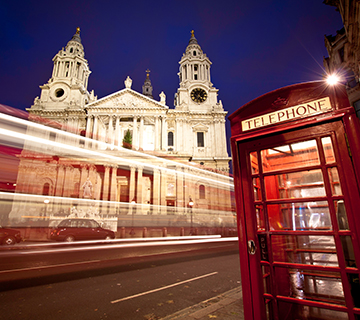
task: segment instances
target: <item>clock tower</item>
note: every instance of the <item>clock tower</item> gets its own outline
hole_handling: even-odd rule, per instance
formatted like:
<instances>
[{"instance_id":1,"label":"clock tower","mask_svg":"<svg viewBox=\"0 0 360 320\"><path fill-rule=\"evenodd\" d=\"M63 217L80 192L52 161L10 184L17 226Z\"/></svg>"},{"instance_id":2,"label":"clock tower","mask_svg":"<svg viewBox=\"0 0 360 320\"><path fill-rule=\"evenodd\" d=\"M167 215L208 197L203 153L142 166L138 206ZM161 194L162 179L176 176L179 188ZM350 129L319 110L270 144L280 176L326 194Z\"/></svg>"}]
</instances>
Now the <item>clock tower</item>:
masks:
<instances>
[{"instance_id":1,"label":"clock tower","mask_svg":"<svg viewBox=\"0 0 360 320\"><path fill-rule=\"evenodd\" d=\"M207 168L229 172L229 163L230 159L227 152L227 148L225 124L225 117L227 113L223 108L221 101L218 101L218 90L212 85L210 73L211 62L198 43L193 31L191 31L191 37L184 53L180 61L179 76L179 87L175 96L175 110L169 110L167 117L168 136L170 136L171 145L167 150L174 153L178 156L199 164Z\"/></svg>"},{"instance_id":2,"label":"clock tower","mask_svg":"<svg viewBox=\"0 0 360 320\"><path fill-rule=\"evenodd\" d=\"M191 37L185 52L180 60L179 77L180 86L178 89L175 100L175 107L176 109L200 112L208 112L212 110L213 105L217 104L217 94L218 90L214 88L211 82L210 72L211 62L203 51L194 35L194 31L191 31Z\"/></svg>"},{"instance_id":3,"label":"clock tower","mask_svg":"<svg viewBox=\"0 0 360 320\"><path fill-rule=\"evenodd\" d=\"M89 93L87 89L90 72L87 61L84 57L84 48L81 41L80 34L80 28L77 28L76 32L64 48L57 53L53 59L53 67L52 76L46 84L40 86L41 92L40 98L36 97L34 103L28 111L49 118L53 118L62 121L64 111L67 110L73 113L75 110L84 112L84 106L95 99L94 92Z\"/></svg>"}]
</instances>

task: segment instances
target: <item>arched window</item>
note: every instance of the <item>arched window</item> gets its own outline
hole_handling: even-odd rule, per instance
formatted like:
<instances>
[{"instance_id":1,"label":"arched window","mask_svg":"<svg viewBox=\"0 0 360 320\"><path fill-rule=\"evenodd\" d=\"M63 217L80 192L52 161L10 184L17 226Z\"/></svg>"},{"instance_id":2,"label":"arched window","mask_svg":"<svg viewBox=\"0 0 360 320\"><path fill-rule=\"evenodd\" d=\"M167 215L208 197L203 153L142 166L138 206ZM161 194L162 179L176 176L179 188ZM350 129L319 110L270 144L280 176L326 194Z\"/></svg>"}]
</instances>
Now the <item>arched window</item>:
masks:
<instances>
[{"instance_id":1,"label":"arched window","mask_svg":"<svg viewBox=\"0 0 360 320\"><path fill-rule=\"evenodd\" d=\"M168 146L174 146L174 136L173 132L168 132Z\"/></svg>"},{"instance_id":2,"label":"arched window","mask_svg":"<svg viewBox=\"0 0 360 320\"><path fill-rule=\"evenodd\" d=\"M50 195L50 185L49 183L45 183L43 186L42 195L46 196L49 195Z\"/></svg>"},{"instance_id":3,"label":"arched window","mask_svg":"<svg viewBox=\"0 0 360 320\"><path fill-rule=\"evenodd\" d=\"M205 186L203 185L199 185L199 199L205 199Z\"/></svg>"}]
</instances>

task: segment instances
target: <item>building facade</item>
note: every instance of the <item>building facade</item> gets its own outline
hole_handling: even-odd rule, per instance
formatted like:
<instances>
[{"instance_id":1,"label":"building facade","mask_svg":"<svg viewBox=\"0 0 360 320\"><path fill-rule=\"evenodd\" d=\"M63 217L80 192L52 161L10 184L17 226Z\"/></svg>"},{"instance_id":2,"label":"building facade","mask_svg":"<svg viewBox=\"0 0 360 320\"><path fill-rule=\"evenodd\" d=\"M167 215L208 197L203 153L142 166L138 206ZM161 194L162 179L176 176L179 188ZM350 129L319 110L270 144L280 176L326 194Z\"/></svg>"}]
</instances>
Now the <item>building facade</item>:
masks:
<instances>
[{"instance_id":1,"label":"building facade","mask_svg":"<svg viewBox=\"0 0 360 320\"><path fill-rule=\"evenodd\" d=\"M153 89L148 70L141 94L132 89L132 80L128 76L124 82L124 89L99 99L87 89L90 72L80 37L80 29L76 33L64 48L55 55L52 76L46 85L41 86L41 96L35 98L34 103L28 111L33 122L44 123L44 118L48 127L28 126L27 137L20 160L16 191L19 195L8 218L21 223L24 216L50 220L62 217L112 217L117 220L117 227L135 225L142 226L175 225L222 226L235 227L232 198L233 184L228 172L230 158L226 146L225 120L226 112L217 97L218 90L211 83L210 70L211 62L201 48L192 32L188 46L180 61L179 82L174 109L166 105L166 95L161 91L159 102L153 99ZM45 198L36 205L26 197L31 193ZM129 131L131 135L130 149L123 148L124 138ZM134 212L138 216L149 215L146 219L133 219Z\"/></svg>"},{"instance_id":2,"label":"building facade","mask_svg":"<svg viewBox=\"0 0 360 320\"><path fill-rule=\"evenodd\" d=\"M360 118L360 0L325 0L324 3L328 5L336 7L340 14L343 22L344 27L340 30L337 31L336 35L325 35L325 45L329 55L329 57L324 58L324 64L326 72L329 74L337 73L346 84L349 100L351 104L355 109L358 117Z\"/></svg>"}]
</instances>

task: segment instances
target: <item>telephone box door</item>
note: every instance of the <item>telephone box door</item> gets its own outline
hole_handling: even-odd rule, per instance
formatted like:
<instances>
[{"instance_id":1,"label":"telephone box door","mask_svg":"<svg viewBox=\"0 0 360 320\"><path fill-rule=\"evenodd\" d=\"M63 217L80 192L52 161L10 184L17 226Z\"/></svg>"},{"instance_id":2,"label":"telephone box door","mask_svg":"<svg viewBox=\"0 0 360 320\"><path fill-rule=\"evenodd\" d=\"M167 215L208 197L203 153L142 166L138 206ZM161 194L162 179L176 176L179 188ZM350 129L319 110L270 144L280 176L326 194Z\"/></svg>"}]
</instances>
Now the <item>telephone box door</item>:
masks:
<instances>
[{"instance_id":1,"label":"telephone box door","mask_svg":"<svg viewBox=\"0 0 360 320\"><path fill-rule=\"evenodd\" d=\"M342 121L334 121L325 124L274 134L237 142L242 199L241 204L244 214L239 221L240 228L244 228L246 236L248 269L242 271L242 277L248 273L251 299L253 319L360 319L359 252L359 216L359 190L355 177Z\"/></svg>"}]
</instances>

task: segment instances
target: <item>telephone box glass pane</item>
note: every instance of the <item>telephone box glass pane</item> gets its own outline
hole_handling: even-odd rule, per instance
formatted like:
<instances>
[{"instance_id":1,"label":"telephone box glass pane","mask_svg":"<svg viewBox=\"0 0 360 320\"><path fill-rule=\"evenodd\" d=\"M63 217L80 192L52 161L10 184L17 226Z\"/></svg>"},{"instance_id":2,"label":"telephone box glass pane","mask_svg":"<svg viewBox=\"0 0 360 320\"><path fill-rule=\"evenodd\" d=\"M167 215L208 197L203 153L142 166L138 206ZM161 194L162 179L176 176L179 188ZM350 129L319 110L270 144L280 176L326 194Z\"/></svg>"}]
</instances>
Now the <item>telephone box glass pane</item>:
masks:
<instances>
[{"instance_id":1,"label":"telephone box glass pane","mask_svg":"<svg viewBox=\"0 0 360 320\"><path fill-rule=\"evenodd\" d=\"M334 201L334 203L337 219L338 225L340 230L349 230L349 226L347 217L345 205L344 200L336 200L338 201Z\"/></svg>"},{"instance_id":2,"label":"telephone box glass pane","mask_svg":"<svg viewBox=\"0 0 360 320\"><path fill-rule=\"evenodd\" d=\"M270 229L271 230L332 230L332 226L330 216L328 205L326 201L315 201L311 202L304 202L267 205L268 216Z\"/></svg>"},{"instance_id":3,"label":"telephone box glass pane","mask_svg":"<svg viewBox=\"0 0 360 320\"><path fill-rule=\"evenodd\" d=\"M258 178L253 178L254 197L255 201L260 200L261 200L261 194L260 183L260 179Z\"/></svg>"},{"instance_id":4,"label":"telephone box glass pane","mask_svg":"<svg viewBox=\"0 0 360 320\"><path fill-rule=\"evenodd\" d=\"M301 319L332 320L349 320L347 313L328 309L309 306L297 304L293 304L279 301L278 305L279 315L279 319L284 320L297 320Z\"/></svg>"},{"instance_id":5,"label":"telephone box glass pane","mask_svg":"<svg viewBox=\"0 0 360 320\"><path fill-rule=\"evenodd\" d=\"M321 170L317 169L318 170L311 170L280 174L271 176L264 177L266 194L267 199L274 199L297 198L318 197L322 197L326 195L324 185L323 176Z\"/></svg>"},{"instance_id":6,"label":"telephone box glass pane","mask_svg":"<svg viewBox=\"0 0 360 320\"><path fill-rule=\"evenodd\" d=\"M347 267L351 267L356 268L356 263L354 253L351 236L340 236L342 247L344 255L345 261Z\"/></svg>"},{"instance_id":7,"label":"telephone box glass pane","mask_svg":"<svg viewBox=\"0 0 360 320\"><path fill-rule=\"evenodd\" d=\"M256 214L257 226L257 230L260 231L264 231L265 229L265 222L263 206L261 205L256 205L255 208Z\"/></svg>"},{"instance_id":8,"label":"telephone box glass pane","mask_svg":"<svg viewBox=\"0 0 360 320\"><path fill-rule=\"evenodd\" d=\"M340 183L339 178L338 171L336 167L331 167L333 168L328 168L328 172L331 188L333 196L334 195L342 195L342 192Z\"/></svg>"},{"instance_id":9,"label":"telephone box glass pane","mask_svg":"<svg viewBox=\"0 0 360 320\"><path fill-rule=\"evenodd\" d=\"M260 172L259 171L258 168L259 170L258 159L257 152L251 152L250 154L250 158L251 170L252 174L256 174Z\"/></svg>"},{"instance_id":10,"label":"telephone box glass pane","mask_svg":"<svg viewBox=\"0 0 360 320\"><path fill-rule=\"evenodd\" d=\"M324 266L337 267L338 263L337 254L333 236L285 235L272 235L271 239L273 252L273 257L274 261L279 262L297 263L300 264Z\"/></svg>"},{"instance_id":11,"label":"telephone box glass pane","mask_svg":"<svg viewBox=\"0 0 360 320\"><path fill-rule=\"evenodd\" d=\"M335 161L334 152L332 144L331 139L330 137L325 137L321 139L322 144L325 156L325 159L326 163L334 163Z\"/></svg>"},{"instance_id":12,"label":"telephone box glass pane","mask_svg":"<svg viewBox=\"0 0 360 320\"><path fill-rule=\"evenodd\" d=\"M291 268L285 268L275 268L275 272L277 287L277 291L279 295L304 300L336 304L341 305L345 305L344 294L340 272L335 272L311 270L306 270Z\"/></svg>"},{"instance_id":13,"label":"telephone box glass pane","mask_svg":"<svg viewBox=\"0 0 360 320\"><path fill-rule=\"evenodd\" d=\"M290 169L316 165L320 164L319 155L316 140L307 140L309 141L300 142L278 147L274 148L266 149L261 151L261 156L263 172L268 172L280 170Z\"/></svg>"}]
</instances>

